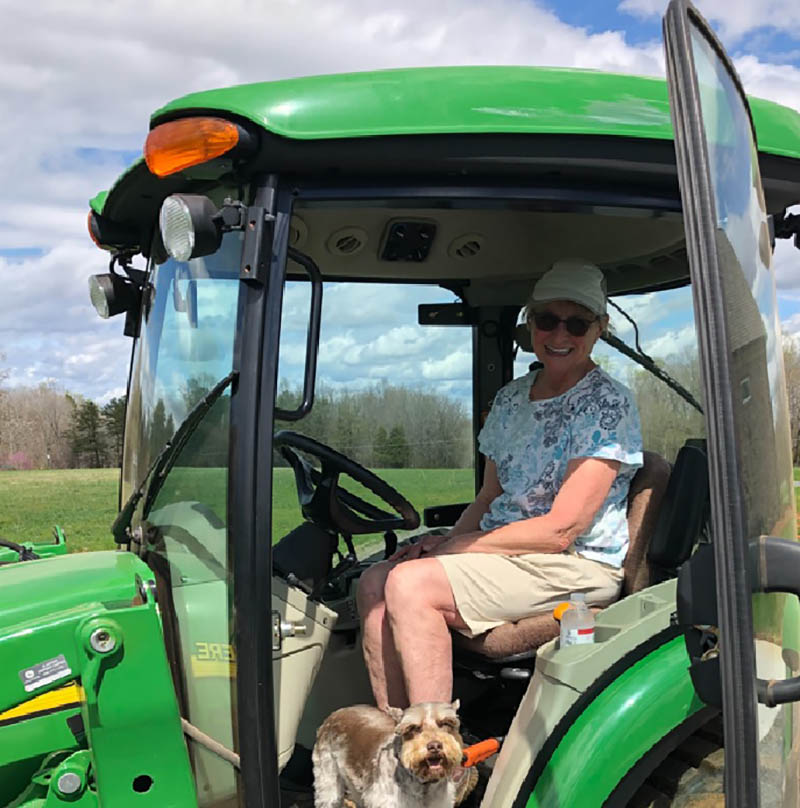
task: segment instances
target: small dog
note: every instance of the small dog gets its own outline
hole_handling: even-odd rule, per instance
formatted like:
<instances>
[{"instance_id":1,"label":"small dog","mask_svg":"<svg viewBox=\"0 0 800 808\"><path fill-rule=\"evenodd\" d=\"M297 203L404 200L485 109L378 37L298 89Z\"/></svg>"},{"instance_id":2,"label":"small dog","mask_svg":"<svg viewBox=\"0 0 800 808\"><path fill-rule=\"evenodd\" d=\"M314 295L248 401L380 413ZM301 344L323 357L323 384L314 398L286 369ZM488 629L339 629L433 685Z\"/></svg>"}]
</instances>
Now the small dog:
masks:
<instances>
[{"instance_id":1,"label":"small dog","mask_svg":"<svg viewBox=\"0 0 800 808\"><path fill-rule=\"evenodd\" d=\"M333 712L320 726L312 755L314 774L316 808L338 808L349 803L364 808L451 808L466 797L475 785L477 774L474 769L460 770L463 744L459 733L458 700L451 704L443 702L420 703L403 711L393 707L385 712L367 705L347 707Z\"/></svg>"}]
</instances>

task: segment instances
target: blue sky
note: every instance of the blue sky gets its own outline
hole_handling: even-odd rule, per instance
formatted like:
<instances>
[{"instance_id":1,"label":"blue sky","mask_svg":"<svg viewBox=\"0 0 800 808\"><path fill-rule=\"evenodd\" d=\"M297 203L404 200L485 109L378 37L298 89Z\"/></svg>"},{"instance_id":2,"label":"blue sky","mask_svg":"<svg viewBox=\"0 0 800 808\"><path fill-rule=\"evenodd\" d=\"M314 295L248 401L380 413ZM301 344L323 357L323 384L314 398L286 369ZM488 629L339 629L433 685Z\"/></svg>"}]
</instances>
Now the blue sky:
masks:
<instances>
[{"instance_id":1,"label":"blue sky","mask_svg":"<svg viewBox=\"0 0 800 808\"><path fill-rule=\"evenodd\" d=\"M626 40L631 45L646 43L661 38L661 23L658 16L643 17L622 11L618 0L597 0L593 2L556 2L550 0L543 5L564 22L572 26L585 28L591 33L596 34L611 30L624 31Z\"/></svg>"},{"instance_id":2,"label":"blue sky","mask_svg":"<svg viewBox=\"0 0 800 808\"><path fill-rule=\"evenodd\" d=\"M230 0L223 16L213 0L183 1L191 15L175 14L178 5L161 0L125 0L100 6L88 0L43 0L36 4L8 4L0 37L5 64L0 86L2 151L0 158L0 284L0 371L6 385L23 386L47 383L102 401L124 392L130 348L120 320L100 321L88 302L87 276L105 270L108 258L90 243L85 230L89 198L110 184L141 151L150 113L172 98L199 89L300 75L389 67L442 64L538 64L662 75L661 17L664 0L589 0L582 2L538 0L386 0L272 0L267 4ZM733 56L747 91L800 109L800 4L790 0L708 0L697 5L710 18ZM800 253L782 245L776 260L780 316L787 331L800 334ZM378 346L386 344L390 330L369 336ZM442 363L430 366L430 374L446 372ZM344 339L345 331L333 332L330 339ZM447 373L459 365L454 358Z\"/></svg>"}]
</instances>

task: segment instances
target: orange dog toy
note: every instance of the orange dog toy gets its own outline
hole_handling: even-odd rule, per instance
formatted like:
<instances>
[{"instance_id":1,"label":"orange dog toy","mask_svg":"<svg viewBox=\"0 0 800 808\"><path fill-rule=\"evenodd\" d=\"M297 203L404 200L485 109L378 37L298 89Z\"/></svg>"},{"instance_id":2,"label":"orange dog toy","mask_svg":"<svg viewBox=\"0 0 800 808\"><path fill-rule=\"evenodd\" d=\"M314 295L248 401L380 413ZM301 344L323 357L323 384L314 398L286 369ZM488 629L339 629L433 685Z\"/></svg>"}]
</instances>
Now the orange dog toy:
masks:
<instances>
[{"instance_id":1,"label":"orange dog toy","mask_svg":"<svg viewBox=\"0 0 800 808\"><path fill-rule=\"evenodd\" d=\"M471 767L487 759L497 752L500 747L500 741L496 738L490 738L464 748L463 751L462 766L467 767Z\"/></svg>"}]
</instances>

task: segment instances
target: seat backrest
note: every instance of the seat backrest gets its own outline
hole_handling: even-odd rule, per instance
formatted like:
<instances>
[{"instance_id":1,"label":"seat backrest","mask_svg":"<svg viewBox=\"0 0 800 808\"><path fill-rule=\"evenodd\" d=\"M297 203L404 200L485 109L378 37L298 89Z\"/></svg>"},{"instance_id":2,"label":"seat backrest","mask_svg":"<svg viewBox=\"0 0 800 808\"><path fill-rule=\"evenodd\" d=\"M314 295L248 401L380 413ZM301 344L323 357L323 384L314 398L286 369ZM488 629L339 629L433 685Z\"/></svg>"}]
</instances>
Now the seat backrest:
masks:
<instances>
[{"instance_id":1,"label":"seat backrest","mask_svg":"<svg viewBox=\"0 0 800 808\"><path fill-rule=\"evenodd\" d=\"M645 451L642 467L636 472L629 489L627 514L630 545L624 563L623 595L630 594L650 585L650 570L647 563L649 546L660 516L661 507L671 478L671 468L669 463L657 453Z\"/></svg>"},{"instance_id":2,"label":"seat backrest","mask_svg":"<svg viewBox=\"0 0 800 808\"><path fill-rule=\"evenodd\" d=\"M656 525L651 538L647 556L655 582L675 575L678 567L689 558L696 543L701 536L709 514L709 489L708 466L704 440L688 440L678 452Z\"/></svg>"}]
</instances>

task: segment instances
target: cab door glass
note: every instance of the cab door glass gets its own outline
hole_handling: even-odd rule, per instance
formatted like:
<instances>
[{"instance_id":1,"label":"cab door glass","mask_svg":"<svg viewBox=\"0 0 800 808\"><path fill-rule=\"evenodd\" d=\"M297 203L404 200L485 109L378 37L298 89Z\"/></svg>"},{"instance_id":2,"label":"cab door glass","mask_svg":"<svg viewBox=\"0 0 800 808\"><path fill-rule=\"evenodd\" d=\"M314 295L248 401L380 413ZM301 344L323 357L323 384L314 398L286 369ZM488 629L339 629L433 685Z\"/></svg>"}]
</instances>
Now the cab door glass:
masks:
<instances>
[{"instance_id":1,"label":"cab door glass","mask_svg":"<svg viewBox=\"0 0 800 808\"><path fill-rule=\"evenodd\" d=\"M763 533L793 538L796 531L793 523L789 426L778 317L771 267L772 253L765 203L761 186L756 148L750 135L750 123L735 86L706 39L692 27L692 46L708 143L710 169L717 217L717 245L723 266L722 279L725 296L725 309L732 356L730 381L737 406L734 413L743 478L748 537L755 537Z\"/></svg>"},{"instance_id":2,"label":"cab door glass","mask_svg":"<svg viewBox=\"0 0 800 808\"><path fill-rule=\"evenodd\" d=\"M777 310L771 266L771 247L765 204L750 121L735 84L709 42L692 25L691 40L705 130L716 214L716 239L724 301L725 324L728 333L729 385L733 395L733 419L747 541L764 534L794 539L796 535L789 422ZM768 680L797 676L796 598L780 594L754 595L752 609L757 675ZM792 705L772 709L758 705L758 721L761 805L783 805L784 789L797 793L797 747L792 735Z\"/></svg>"}]
</instances>

